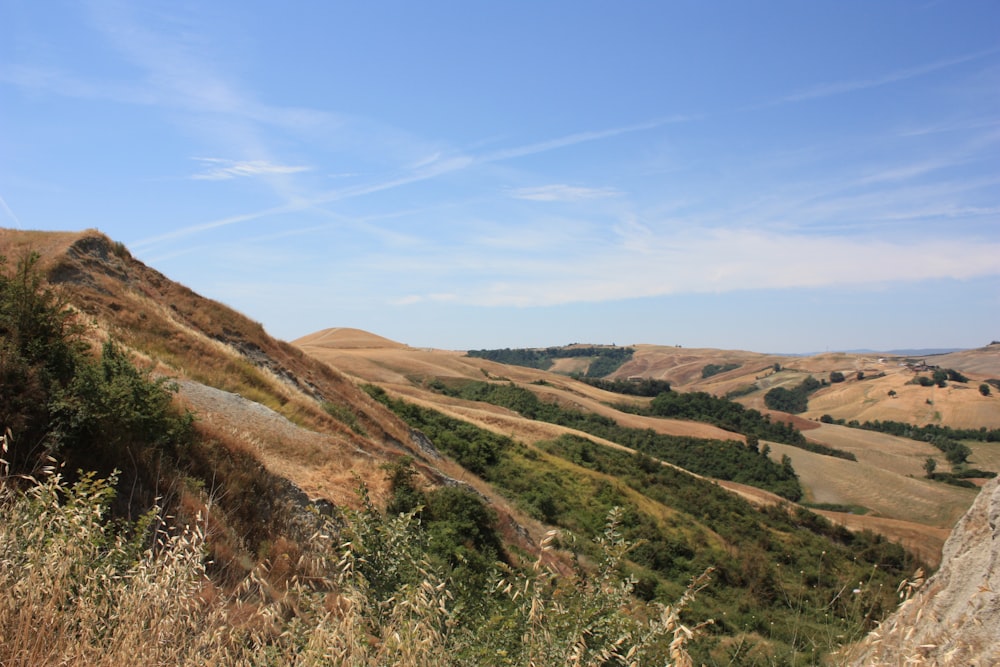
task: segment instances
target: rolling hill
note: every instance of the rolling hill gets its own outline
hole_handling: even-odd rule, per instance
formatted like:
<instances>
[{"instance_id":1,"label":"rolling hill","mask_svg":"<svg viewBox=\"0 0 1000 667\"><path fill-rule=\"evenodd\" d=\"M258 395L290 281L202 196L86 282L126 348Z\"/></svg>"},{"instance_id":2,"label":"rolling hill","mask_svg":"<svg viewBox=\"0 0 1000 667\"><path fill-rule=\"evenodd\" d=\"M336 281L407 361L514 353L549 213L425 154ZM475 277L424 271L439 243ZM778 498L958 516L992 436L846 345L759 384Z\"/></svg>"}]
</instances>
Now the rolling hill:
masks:
<instances>
[{"instance_id":1,"label":"rolling hill","mask_svg":"<svg viewBox=\"0 0 1000 667\"><path fill-rule=\"evenodd\" d=\"M40 276L78 316L79 337L94 353L111 340L150 375L172 381L176 405L191 411L195 438L168 451L144 448L137 459L117 459L125 514L139 516L158 496L181 521L213 516L208 536L217 587L233 587L261 565L286 585L294 571L273 566L304 549L313 505L332 513L392 508L424 513L427 532L458 551L436 553L452 577L476 563L481 546L451 532L456 507L487 506L496 519L487 521L500 542L489 552L513 569L535 561L557 527L567 540L544 556L557 573L595 567L601 557L588 540L601 537L605 518L613 507L624 508L624 537L637 542L626 567L642 600L673 600L707 566L715 567L714 581L688 613L701 618L716 617L716 628L699 655L703 662L749 664L791 655L815 657L831 647L830 635L861 632L892 605L892 578L917 565L912 557L872 532L846 532L824 518L900 540L927 562L935 563L948 528L971 503L974 492L921 478L921 463L937 451L924 443L817 421L821 413L850 418L917 402L928 388L906 385L904 368L866 356L828 355L806 358L643 345L610 377L667 379L681 392L739 393L744 405L761 408L766 390L835 370L887 371L876 380L850 380L819 389L801 417L773 413L772 420L787 420L805 429L807 439L852 453L857 461L834 458L770 440L759 454L745 435L708 423L643 415L650 398L618 394L568 376L583 369L579 359L543 371L466 356L466 352L416 348L356 329L330 328L288 343L271 338L260 324L173 281L133 258L125 247L94 231L57 234L1 230L0 254L14 260L36 251ZM933 398L942 422L968 425L995 416L988 398L950 385ZM792 465L808 502L866 507L866 515L808 509L762 490L766 476L787 473ZM763 475L747 484L668 463L680 451L697 451L701 468L738 456ZM515 407L461 397L461 389L501 390L551 416L549 420L531 418ZM837 591L862 576L873 582L867 615L854 618ZM898 382L897 397L873 400ZM577 536L578 562L571 556L569 535ZM992 349L967 357L969 369ZM823 620L824 608L840 610L836 619ZM431 511L447 498L452 510ZM972 383L985 374L967 369ZM726 370L706 374L709 364ZM448 488L470 495L453 498Z\"/></svg>"}]
</instances>

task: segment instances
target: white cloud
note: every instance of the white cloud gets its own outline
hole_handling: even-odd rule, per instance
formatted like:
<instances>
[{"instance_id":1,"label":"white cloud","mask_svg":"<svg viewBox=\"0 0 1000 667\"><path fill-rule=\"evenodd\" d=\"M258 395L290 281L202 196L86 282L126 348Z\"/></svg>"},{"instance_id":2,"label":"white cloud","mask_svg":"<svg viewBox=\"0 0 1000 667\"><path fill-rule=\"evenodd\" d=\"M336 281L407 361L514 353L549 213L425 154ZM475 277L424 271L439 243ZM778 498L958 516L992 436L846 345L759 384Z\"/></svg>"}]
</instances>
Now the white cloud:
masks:
<instances>
[{"instance_id":1,"label":"white cloud","mask_svg":"<svg viewBox=\"0 0 1000 667\"><path fill-rule=\"evenodd\" d=\"M421 295L415 294L402 297L391 301L389 305L395 305L402 306L430 302L454 302L458 300L458 296L452 293L430 293L432 294Z\"/></svg>"},{"instance_id":2,"label":"white cloud","mask_svg":"<svg viewBox=\"0 0 1000 667\"><path fill-rule=\"evenodd\" d=\"M591 188L559 184L552 184L544 186L521 188L512 191L511 194L514 198L534 201L569 202L588 200L619 196L621 192L611 188Z\"/></svg>"},{"instance_id":3,"label":"white cloud","mask_svg":"<svg viewBox=\"0 0 1000 667\"><path fill-rule=\"evenodd\" d=\"M872 241L859 238L788 235L744 229L702 231L696 234L650 234L648 229L638 230L644 250L638 253L626 228L618 242L563 258L525 258L517 255L499 257L489 251L464 253L461 261L450 261L445 253L421 261L439 268L441 279L464 287L454 295L455 302L473 305L533 307L577 303L592 303L644 297L764 289L799 289L873 285L941 279L961 280L1000 274L1000 242L935 239L908 242ZM416 267L406 264L398 270L409 271ZM410 296L411 304L424 299Z\"/></svg>"},{"instance_id":4,"label":"white cloud","mask_svg":"<svg viewBox=\"0 0 1000 667\"><path fill-rule=\"evenodd\" d=\"M201 180L228 180L240 177L253 177L273 175L299 173L312 169L306 166L282 165L263 160L237 161L218 158L194 158L205 166L205 170L191 176L192 179Z\"/></svg>"}]
</instances>

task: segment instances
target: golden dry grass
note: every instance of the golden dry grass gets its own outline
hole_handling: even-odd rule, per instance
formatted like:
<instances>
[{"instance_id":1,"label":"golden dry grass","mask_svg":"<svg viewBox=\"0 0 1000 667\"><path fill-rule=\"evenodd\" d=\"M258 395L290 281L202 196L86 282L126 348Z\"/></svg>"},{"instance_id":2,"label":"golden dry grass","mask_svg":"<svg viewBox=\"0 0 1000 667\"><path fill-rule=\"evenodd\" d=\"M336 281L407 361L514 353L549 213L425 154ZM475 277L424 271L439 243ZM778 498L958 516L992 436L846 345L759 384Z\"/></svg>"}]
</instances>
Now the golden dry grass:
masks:
<instances>
[{"instance_id":1,"label":"golden dry grass","mask_svg":"<svg viewBox=\"0 0 1000 667\"><path fill-rule=\"evenodd\" d=\"M639 606L631 596L631 584L621 581L619 569L628 547L610 521L601 548L605 555L592 577L573 587L564 585L546 563L554 531L543 542L532 576L511 570L482 591L482 600L504 611L512 626L489 617L486 625L462 623L449 580L438 573L414 543L411 517L381 518L366 512L350 513L337 522L322 519L305 548L277 548L277 557L250 572L238 587L227 591L210 584L203 560L205 541L200 519L193 528L166 526L156 514L147 515L154 534L150 547L143 546L146 528L138 526L134 535L104 516L110 485L88 477L71 487L56 476L25 486L0 475L0 506L6 519L0 526L0 583L6 591L0 602L0 664L11 667L162 665L250 666L391 665L402 666L496 664L620 664L638 667L651 654L669 657L669 665L690 666L687 644L701 628L682 622L681 613L707 581L704 576L693 582L675 604ZM401 576L390 591L379 590L389 570ZM369 559L384 566L371 569Z\"/></svg>"}]
</instances>

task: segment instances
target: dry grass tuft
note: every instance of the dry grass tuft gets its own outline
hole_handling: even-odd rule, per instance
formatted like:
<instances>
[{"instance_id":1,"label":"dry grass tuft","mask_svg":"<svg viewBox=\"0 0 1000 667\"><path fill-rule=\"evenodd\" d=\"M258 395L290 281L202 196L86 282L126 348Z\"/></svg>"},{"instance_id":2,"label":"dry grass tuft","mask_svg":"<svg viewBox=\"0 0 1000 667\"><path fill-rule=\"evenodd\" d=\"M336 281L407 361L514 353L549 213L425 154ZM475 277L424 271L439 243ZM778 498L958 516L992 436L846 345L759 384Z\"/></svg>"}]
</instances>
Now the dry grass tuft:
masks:
<instances>
[{"instance_id":1,"label":"dry grass tuft","mask_svg":"<svg viewBox=\"0 0 1000 667\"><path fill-rule=\"evenodd\" d=\"M686 646L702 627L683 624L679 613L705 583L707 575L695 581L675 606L643 606L631 596L632 581L620 579L620 567L628 548L617 529L617 515L611 516L602 545L605 556L596 574L568 586L544 565L554 534L549 537L532 572L505 570L481 594L481 609L472 610L458 600L456 583L428 560L412 515L382 516L365 497L362 510L331 517L314 515L316 529L305 546L287 542L272 544L270 559L257 567L237 586L226 591L212 583L206 570L205 521L174 528L155 509L133 524L109 520L107 513L115 482L86 475L70 486L56 473L39 480L9 478L4 469L0 478L0 584L6 593L0 600L0 664L6 667L152 665L404 665L542 665L655 664L691 665Z\"/></svg>"}]
</instances>

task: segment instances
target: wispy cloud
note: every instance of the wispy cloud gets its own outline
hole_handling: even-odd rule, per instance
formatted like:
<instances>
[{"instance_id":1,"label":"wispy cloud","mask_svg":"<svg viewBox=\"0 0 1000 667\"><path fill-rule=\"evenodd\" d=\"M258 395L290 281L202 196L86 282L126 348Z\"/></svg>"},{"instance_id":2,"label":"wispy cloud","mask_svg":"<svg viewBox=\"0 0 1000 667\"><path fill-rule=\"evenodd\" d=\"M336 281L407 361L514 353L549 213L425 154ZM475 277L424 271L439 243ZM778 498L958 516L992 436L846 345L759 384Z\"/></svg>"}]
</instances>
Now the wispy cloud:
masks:
<instances>
[{"instance_id":1,"label":"wispy cloud","mask_svg":"<svg viewBox=\"0 0 1000 667\"><path fill-rule=\"evenodd\" d=\"M670 122L681 122L681 116L603 130L578 133L546 141L505 149L482 155L455 154L447 158L438 153L421 160L408 170L394 174L384 179L330 190L299 198L283 206L271 207L250 213L235 215L175 230L166 234L138 241L133 245L146 246L159 242L177 239L213 229L258 219L287 212L314 208L335 202L368 195L436 178L477 166L540 153L587 142L618 136L626 133L652 129ZM596 193L599 191L580 188L577 197L586 192ZM612 196L616 191L606 189L601 196ZM563 196L573 193L569 190L563 190ZM559 188L570 188L570 186L548 186ZM554 189L549 196L557 194ZM544 196L544 192L537 193Z\"/></svg>"},{"instance_id":2,"label":"wispy cloud","mask_svg":"<svg viewBox=\"0 0 1000 667\"><path fill-rule=\"evenodd\" d=\"M536 154L580 144L609 138L630 133L654 129L670 124L674 124L697 120L696 116L677 115L634 124L600 130L576 133L543 141L511 148L503 149L484 155L479 160L483 162L493 162L521 157Z\"/></svg>"},{"instance_id":3,"label":"wispy cloud","mask_svg":"<svg viewBox=\"0 0 1000 667\"><path fill-rule=\"evenodd\" d=\"M791 94L779 99L776 103L793 102L798 102L823 98L892 84L979 59L998 53L1000 49L990 49L905 69L898 70L878 77L820 84Z\"/></svg>"},{"instance_id":4,"label":"wispy cloud","mask_svg":"<svg viewBox=\"0 0 1000 667\"><path fill-rule=\"evenodd\" d=\"M280 174L288 174L299 173L312 169L306 166L282 165L263 160L238 161L219 158L206 158L200 157L194 159L204 164L205 170L190 177L196 180L228 180L241 177L253 177Z\"/></svg>"},{"instance_id":5,"label":"wispy cloud","mask_svg":"<svg viewBox=\"0 0 1000 667\"><path fill-rule=\"evenodd\" d=\"M956 132L987 128L994 128L1000 126L1000 118L981 118L977 119L964 120L941 123L928 124L904 128L896 133L902 137L915 137L941 133Z\"/></svg>"},{"instance_id":6,"label":"wispy cloud","mask_svg":"<svg viewBox=\"0 0 1000 667\"><path fill-rule=\"evenodd\" d=\"M592 188L559 184L551 184L543 186L520 188L511 191L511 196L516 199L553 202L571 202L605 198L619 196L621 192L612 188Z\"/></svg>"},{"instance_id":7,"label":"wispy cloud","mask_svg":"<svg viewBox=\"0 0 1000 667\"><path fill-rule=\"evenodd\" d=\"M0 198L0 207L14 223L17 230L22 228L20 221L5 201L1 195Z\"/></svg>"},{"instance_id":8,"label":"wispy cloud","mask_svg":"<svg viewBox=\"0 0 1000 667\"><path fill-rule=\"evenodd\" d=\"M469 256L451 267L453 284L464 285L453 300L471 305L532 307L607 301L685 293L728 292L756 289L790 289L859 286L941 279L967 279L1000 274L995 258L1000 255L1000 243L969 240L893 242L838 237L786 235L740 229L718 230L697 234L651 236L643 230L644 253L636 253L628 239L574 257L528 260L482 254L475 274L463 275ZM441 268L447 256L420 259ZM413 304L431 298L412 293L404 299ZM484 274L497 276L490 269L502 271L501 278L481 279Z\"/></svg>"}]
</instances>

